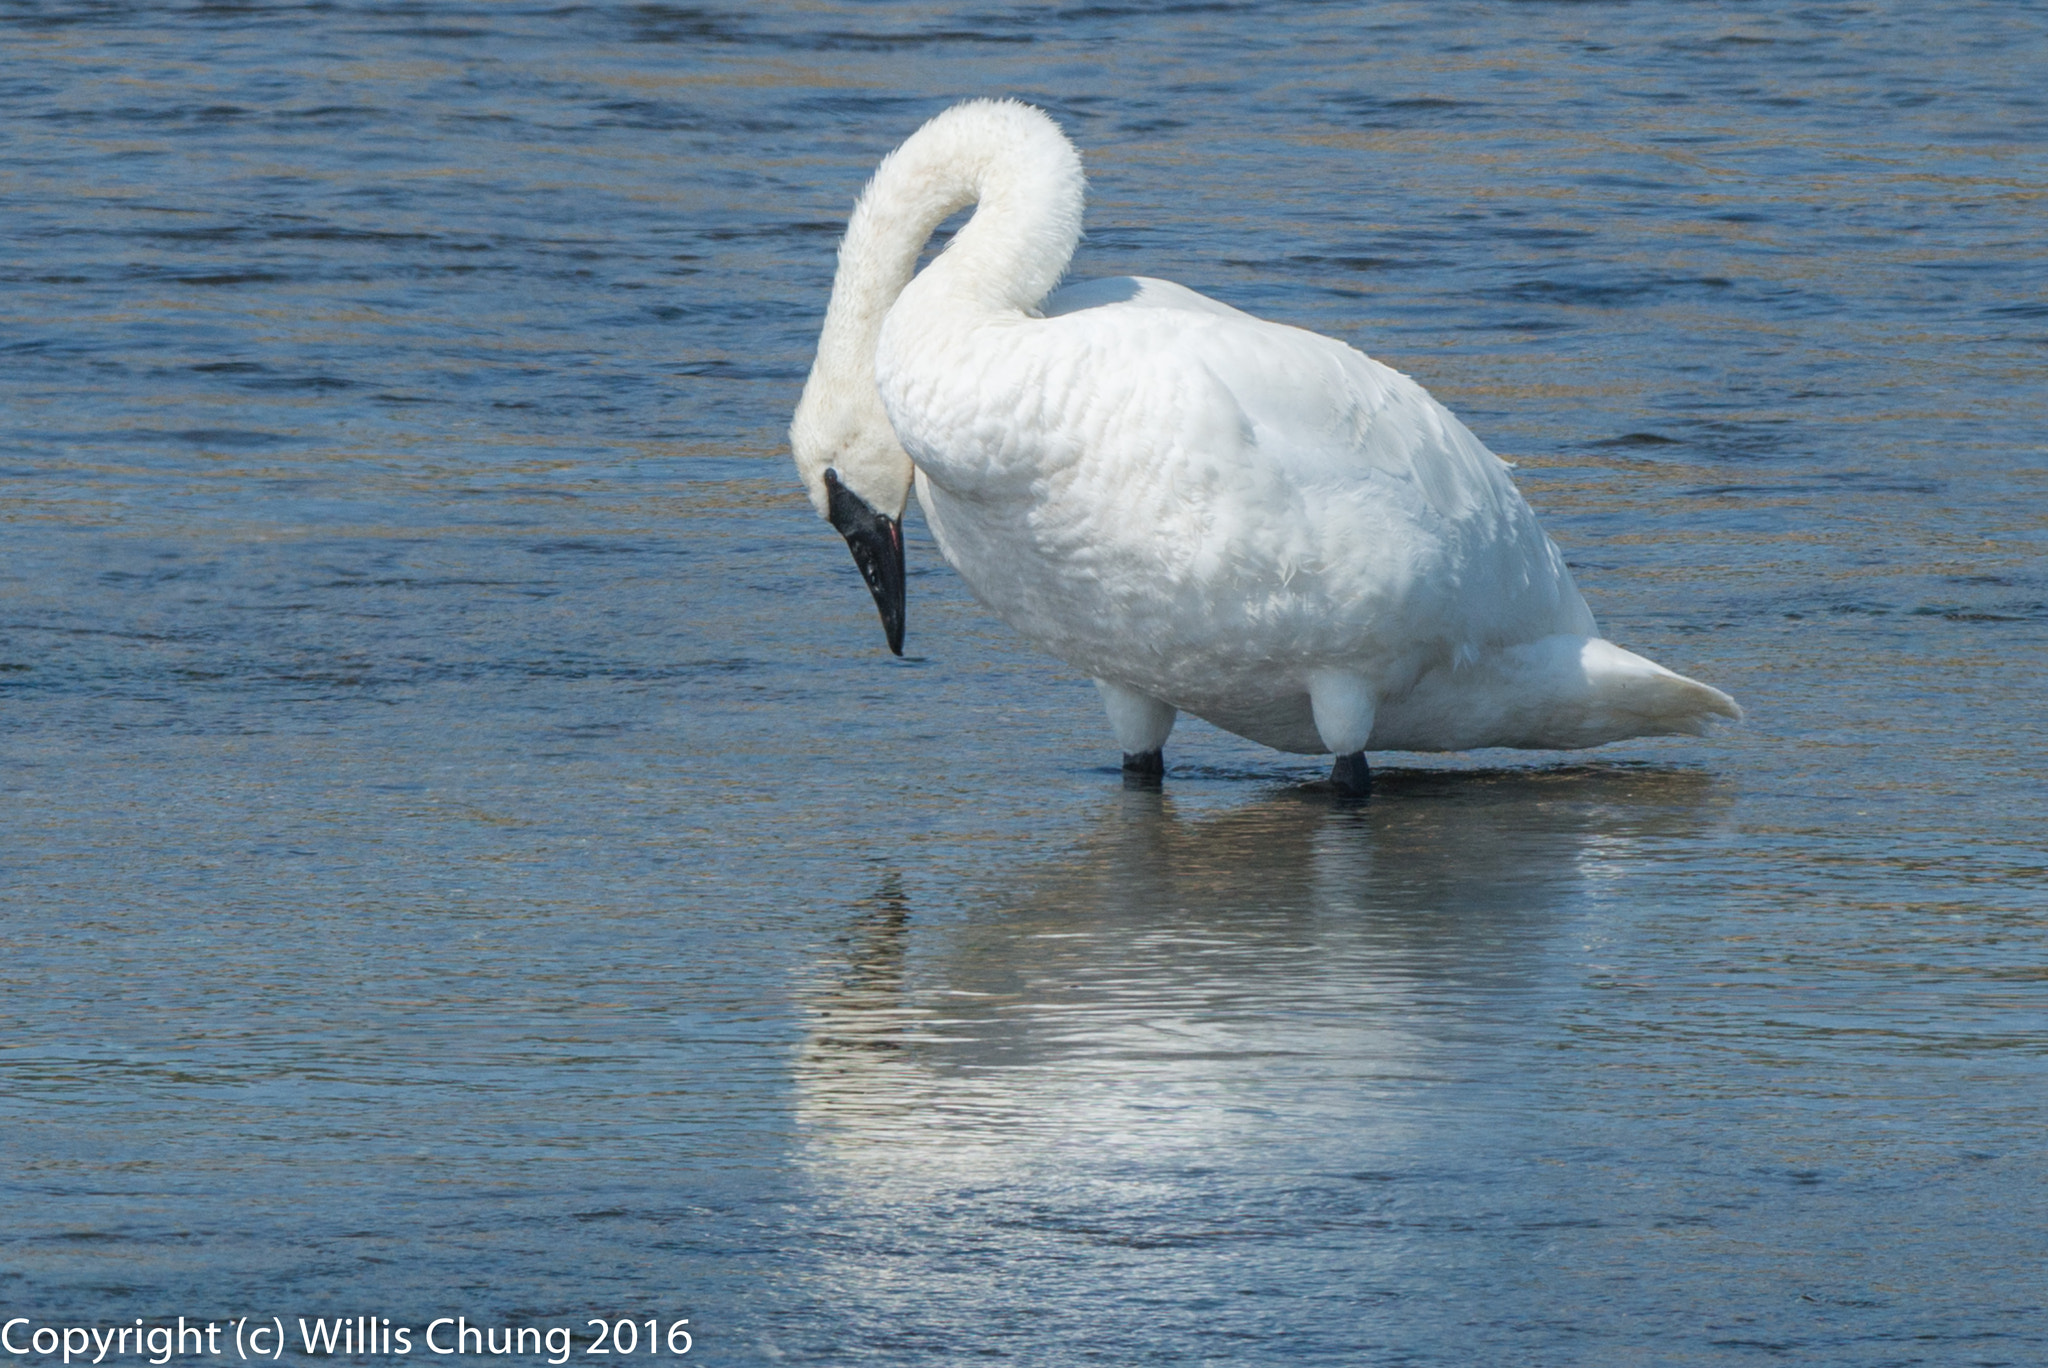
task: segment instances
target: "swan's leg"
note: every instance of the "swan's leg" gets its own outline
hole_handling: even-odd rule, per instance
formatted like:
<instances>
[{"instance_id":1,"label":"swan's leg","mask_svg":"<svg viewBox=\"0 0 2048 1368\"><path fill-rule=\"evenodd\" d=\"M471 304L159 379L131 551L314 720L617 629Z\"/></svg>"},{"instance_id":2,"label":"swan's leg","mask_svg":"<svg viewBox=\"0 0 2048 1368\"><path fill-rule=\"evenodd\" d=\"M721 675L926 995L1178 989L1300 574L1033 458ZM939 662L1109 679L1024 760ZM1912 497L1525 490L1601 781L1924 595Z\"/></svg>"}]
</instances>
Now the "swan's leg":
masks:
<instances>
[{"instance_id":1,"label":"swan's leg","mask_svg":"<svg viewBox=\"0 0 2048 1368\"><path fill-rule=\"evenodd\" d=\"M1335 757L1330 779L1342 795L1360 798L1370 793L1370 771L1364 753L1371 734L1377 703L1366 680L1351 672L1327 668L1311 671L1308 680L1313 717L1320 738Z\"/></svg>"},{"instance_id":2,"label":"swan's leg","mask_svg":"<svg viewBox=\"0 0 2048 1368\"><path fill-rule=\"evenodd\" d=\"M1099 678L1094 681L1102 697L1114 732L1123 752L1123 769L1127 782L1158 783L1164 774L1162 748L1175 723L1177 712L1173 706L1150 696Z\"/></svg>"},{"instance_id":3,"label":"swan's leg","mask_svg":"<svg viewBox=\"0 0 2048 1368\"><path fill-rule=\"evenodd\" d=\"M1371 775L1365 754L1361 752L1336 756L1333 763L1331 783L1343 796L1360 798L1369 796L1371 789Z\"/></svg>"},{"instance_id":4,"label":"swan's leg","mask_svg":"<svg viewBox=\"0 0 2048 1368\"><path fill-rule=\"evenodd\" d=\"M1163 782L1164 772L1163 752L1155 749L1144 753L1126 752L1123 757L1122 772L1126 787L1157 787Z\"/></svg>"}]
</instances>

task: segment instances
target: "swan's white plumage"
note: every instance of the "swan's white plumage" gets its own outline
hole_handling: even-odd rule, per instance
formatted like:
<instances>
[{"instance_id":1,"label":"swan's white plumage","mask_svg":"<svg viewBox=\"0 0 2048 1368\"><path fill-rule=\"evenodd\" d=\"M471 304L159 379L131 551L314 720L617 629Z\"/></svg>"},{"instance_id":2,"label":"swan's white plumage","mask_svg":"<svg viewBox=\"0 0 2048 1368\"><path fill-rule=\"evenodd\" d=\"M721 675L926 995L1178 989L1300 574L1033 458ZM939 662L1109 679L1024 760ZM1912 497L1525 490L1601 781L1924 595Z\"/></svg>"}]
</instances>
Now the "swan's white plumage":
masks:
<instances>
[{"instance_id":1,"label":"swan's white plumage","mask_svg":"<svg viewBox=\"0 0 2048 1368\"><path fill-rule=\"evenodd\" d=\"M1577 747L1638 735L1702 731L1709 716L1739 717L1732 699L1599 639L1591 613L1502 463L1417 383L1336 340L1259 319L1171 283L1134 277L1082 283L1047 294L1078 242L1083 186L1077 153L1043 113L1011 102L972 101L936 117L882 164L850 222L817 362L792 427L792 447L815 500L828 466L879 510L900 511L911 478L941 550L983 602L1029 639L1101 681L1120 740L1159 731L1175 707L1283 751ZM977 210L943 254L912 278L917 252L943 217L978 200Z\"/></svg>"}]
</instances>

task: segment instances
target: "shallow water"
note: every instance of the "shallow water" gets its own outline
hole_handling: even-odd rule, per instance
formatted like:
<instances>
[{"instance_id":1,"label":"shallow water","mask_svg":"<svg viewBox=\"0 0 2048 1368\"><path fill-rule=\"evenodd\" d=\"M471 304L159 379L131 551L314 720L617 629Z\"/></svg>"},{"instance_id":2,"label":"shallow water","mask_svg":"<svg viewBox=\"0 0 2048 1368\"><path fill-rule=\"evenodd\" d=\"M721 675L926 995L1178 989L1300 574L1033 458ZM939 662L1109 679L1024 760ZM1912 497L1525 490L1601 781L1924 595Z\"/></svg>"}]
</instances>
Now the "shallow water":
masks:
<instances>
[{"instance_id":1,"label":"shallow water","mask_svg":"<svg viewBox=\"0 0 2048 1368\"><path fill-rule=\"evenodd\" d=\"M0 209L13 250L0 263L0 896L0 1313L42 1324L353 1315L576 1327L594 1316L688 1319L705 1362L2037 1363L2048 1356L2048 860L2042 857L2048 315L2048 35L2022 7L931 5L537 7L21 4L0 12ZM1183 722L1163 794L1125 793L1091 689L978 610L913 526L909 660L892 662L846 552L801 500L782 449L849 203L878 156L953 98L990 92L1045 104L1084 148L1094 189L1079 275L1145 271L1346 339L1418 377L1506 456L1614 639L1732 691L1751 712L1737 731L1570 755L1389 756L1367 809L1333 808L1310 765Z\"/></svg>"}]
</instances>

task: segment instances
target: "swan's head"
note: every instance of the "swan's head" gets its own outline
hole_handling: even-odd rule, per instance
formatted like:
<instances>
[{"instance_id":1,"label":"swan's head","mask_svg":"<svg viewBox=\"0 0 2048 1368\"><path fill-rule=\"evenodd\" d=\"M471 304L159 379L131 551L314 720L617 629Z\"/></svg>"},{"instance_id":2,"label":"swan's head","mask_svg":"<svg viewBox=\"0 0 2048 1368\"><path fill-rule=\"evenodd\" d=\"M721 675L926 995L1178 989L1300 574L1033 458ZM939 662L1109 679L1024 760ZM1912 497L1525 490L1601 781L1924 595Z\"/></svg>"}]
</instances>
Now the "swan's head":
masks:
<instances>
[{"instance_id":1,"label":"swan's head","mask_svg":"<svg viewBox=\"0 0 2048 1368\"><path fill-rule=\"evenodd\" d=\"M801 477L815 509L845 538L855 561L876 602L891 651L901 656L905 621L905 581L901 521L913 475L913 464L898 442L876 395L871 361L860 385L828 365L823 345L790 427L791 448Z\"/></svg>"}]
</instances>

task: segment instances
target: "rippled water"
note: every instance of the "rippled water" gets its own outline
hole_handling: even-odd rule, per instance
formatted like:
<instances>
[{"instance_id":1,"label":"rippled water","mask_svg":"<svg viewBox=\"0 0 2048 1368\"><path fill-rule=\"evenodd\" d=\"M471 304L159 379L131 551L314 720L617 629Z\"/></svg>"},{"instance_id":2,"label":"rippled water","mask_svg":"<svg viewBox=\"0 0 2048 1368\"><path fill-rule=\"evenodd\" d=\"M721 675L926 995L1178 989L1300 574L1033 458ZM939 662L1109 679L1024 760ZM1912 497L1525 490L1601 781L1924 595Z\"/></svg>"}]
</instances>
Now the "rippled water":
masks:
<instances>
[{"instance_id":1,"label":"rippled water","mask_svg":"<svg viewBox=\"0 0 2048 1368\"><path fill-rule=\"evenodd\" d=\"M44 1323L338 1314L576 1326L597 1315L692 1319L696 1360L764 1362L2037 1363L2048 1357L2048 860L2042 856L2048 433L2048 25L2019 5L1675 5L527 6L14 4L0 10L0 519L0 1312ZM848 205L878 156L953 98L995 92L1045 104L1083 146L1094 186L1081 275L1144 270L1351 341L1418 377L1508 457L1612 637L1736 694L1751 720L1718 739L1647 742L1570 756L1390 757L1367 809L1332 808L1308 765L1184 722L1163 795L1123 792L1092 690L986 617L914 528L909 661L891 661L849 558L800 497L782 449Z\"/></svg>"}]
</instances>

